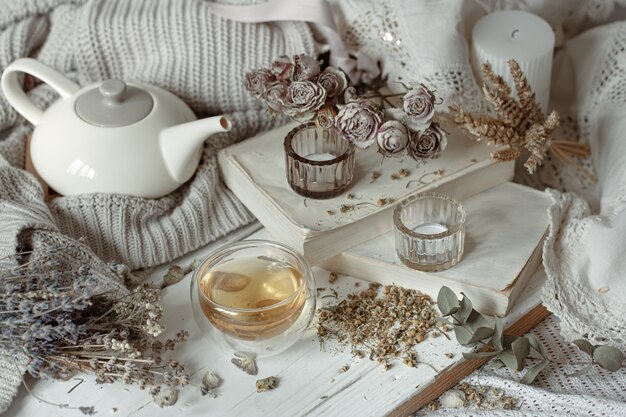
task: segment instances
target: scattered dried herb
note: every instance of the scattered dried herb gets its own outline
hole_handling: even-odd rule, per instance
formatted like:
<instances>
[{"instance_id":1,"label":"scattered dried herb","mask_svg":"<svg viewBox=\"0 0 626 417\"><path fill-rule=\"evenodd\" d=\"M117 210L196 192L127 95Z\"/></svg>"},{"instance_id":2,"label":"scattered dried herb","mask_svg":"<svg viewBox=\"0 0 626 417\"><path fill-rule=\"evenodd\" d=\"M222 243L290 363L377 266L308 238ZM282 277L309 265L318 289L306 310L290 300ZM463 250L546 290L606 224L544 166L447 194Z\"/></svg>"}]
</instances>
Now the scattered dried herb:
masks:
<instances>
[{"instance_id":1,"label":"scattered dried herb","mask_svg":"<svg viewBox=\"0 0 626 417\"><path fill-rule=\"evenodd\" d=\"M375 170L371 172L370 179L371 179L370 183L372 183L376 181L381 175L381 172L377 170Z\"/></svg>"},{"instance_id":2,"label":"scattered dried herb","mask_svg":"<svg viewBox=\"0 0 626 417\"><path fill-rule=\"evenodd\" d=\"M346 213L352 211L356 209L356 206L354 205L342 204L339 207L339 209L341 213Z\"/></svg>"},{"instance_id":3,"label":"scattered dried herb","mask_svg":"<svg viewBox=\"0 0 626 417\"><path fill-rule=\"evenodd\" d=\"M403 358L408 365L413 366L418 362L412 348L419 342L424 340L424 335L436 326L432 300L427 296L415 290L406 289L396 286L381 286L375 283L370 283L367 289L356 293L352 293L335 305L323 307L318 310L319 319L317 329L318 338L322 344L329 340L337 340L341 343L350 345L353 353L358 356L365 354L371 359L384 365L395 359Z\"/></svg>"},{"instance_id":4,"label":"scattered dried herb","mask_svg":"<svg viewBox=\"0 0 626 417\"><path fill-rule=\"evenodd\" d=\"M330 216L332 216L336 213L332 210L326 210L326 214Z\"/></svg>"},{"instance_id":5,"label":"scattered dried herb","mask_svg":"<svg viewBox=\"0 0 626 417\"><path fill-rule=\"evenodd\" d=\"M491 410L498 409L503 409L508 410L515 409L518 405L518 399L505 395L503 390L496 388L489 388L484 386L478 387L472 385L468 383L462 383L442 395L439 399L432 403L436 404L436 408L458 408L463 407L471 409Z\"/></svg>"},{"instance_id":6,"label":"scattered dried herb","mask_svg":"<svg viewBox=\"0 0 626 417\"><path fill-rule=\"evenodd\" d=\"M333 283L337 280L338 276L335 272L331 272L329 275L328 279L329 283Z\"/></svg>"},{"instance_id":7,"label":"scattered dried herb","mask_svg":"<svg viewBox=\"0 0 626 417\"><path fill-rule=\"evenodd\" d=\"M344 365L340 368L340 372L343 373L347 372L350 368L350 365L346 364Z\"/></svg>"},{"instance_id":8,"label":"scattered dried herb","mask_svg":"<svg viewBox=\"0 0 626 417\"><path fill-rule=\"evenodd\" d=\"M258 371L256 360L256 355L251 353L247 353L235 352L235 358L232 358L231 361L234 365L245 372L250 375L257 375Z\"/></svg>"},{"instance_id":9,"label":"scattered dried herb","mask_svg":"<svg viewBox=\"0 0 626 417\"><path fill-rule=\"evenodd\" d=\"M154 402L160 407L172 406L177 402L178 398L178 391L174 389L169 388L164 390L163 390L158 394L154 397Z\"/></svg>"},{"instance_id":10,"label":"scattered dried herb","mask_svg":"<svg viewBox=\"0 0 626 417\"><path fill-rule=\"evenodd\" d=\"M393 202L395 200L391 198L380 198L376 201L376 205L379 206L384 206Z\"/></svg>"},{"instance_id":11,"label":"scattered dried herb","mask_svg":"<svg viewBox=\"0 0 626 417\"><path fill-rule=\"evenodd\" d=\"M278 386L279 380L276 376L271 376L266 378L262 379L256 381L256 391L259 393L275 389Z\"/></svg>"},{"instance_id":12,"label":"scattered dried herb","mask_svg":"<svg viewBox=\"0 0 626 417\"><path fill-rule=\"evenodd\" d=\"M223 381L218 375L213 372L207 372L203 378L200 389L203 396L210 394L213 398L217 398L217 390L221 385Z\"/></svg>"}]
</instances>

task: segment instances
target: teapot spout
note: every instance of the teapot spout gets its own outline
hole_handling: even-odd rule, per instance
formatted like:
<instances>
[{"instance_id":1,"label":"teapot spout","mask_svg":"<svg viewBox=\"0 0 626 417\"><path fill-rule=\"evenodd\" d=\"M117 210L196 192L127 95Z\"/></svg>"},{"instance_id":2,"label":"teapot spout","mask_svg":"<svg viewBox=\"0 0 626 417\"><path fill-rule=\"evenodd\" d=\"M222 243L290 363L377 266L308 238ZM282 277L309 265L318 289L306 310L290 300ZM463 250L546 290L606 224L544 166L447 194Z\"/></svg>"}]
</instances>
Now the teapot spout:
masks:
<instances>
[{"instance_id":1,"label":"teapot spout","mask_svg":"<svg viewBox=\"0 0 626 417\"><path fill-rule=\"evenodd\" d=\"M231 131L232 125L229 119L223 116L215 116L185 123L169 127L161 131L159 135L159 144L161 153L167 169L171 177L180 184L184 183L192 176L196 169L201 156L204 141L210 136L216 133Z\"/></svg>"}]
</instances>

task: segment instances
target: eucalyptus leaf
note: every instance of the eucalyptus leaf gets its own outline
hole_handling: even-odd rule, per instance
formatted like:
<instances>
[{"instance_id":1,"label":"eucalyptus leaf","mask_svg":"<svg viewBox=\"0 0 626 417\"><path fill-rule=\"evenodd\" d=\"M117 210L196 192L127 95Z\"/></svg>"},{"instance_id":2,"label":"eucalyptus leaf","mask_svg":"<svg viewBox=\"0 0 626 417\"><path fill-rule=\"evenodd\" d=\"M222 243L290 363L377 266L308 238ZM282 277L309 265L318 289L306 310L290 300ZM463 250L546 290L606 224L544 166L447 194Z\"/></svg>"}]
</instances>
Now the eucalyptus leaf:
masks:
<instances>
[{"instance_id":1,"label":"eucalyptus leaf","mask_svg":"<svg viewBox=\"0 0 626 417\"><path fill-rule=\"evenodd\" d=\"M490 327L489 322L480 313L473 309L472 310L465 322L468 327L474 331L481 327Z\"/></svg>"},{"instance_id":2,"label":"eucalyptus leaf","mask_svg":"<svg viewBox=\"0 0 626 417\"><path fill-rule=\"evenodd\" d=\"M566 374L567 377L576 377L581 376L589 372L591 369L593 365L593 363L589 363L582 368L570 374Z\"/></svg>"},{"instance_id":3,"label":"eucalyptus leaf","mask_svg":"<svg viewBox=\"0 0 626 417\"><path fill-rule=\"evenodd\" d=\"M488 327L479 327L474 331L472 336L470 340L469 339L469 344L473 344L483 340L484 339L490 338L493 334L494 330L492 328Z\"/></svg>"},{"instance_id":4,"label":"eucalyptus leaf","mask_svg":"<svg viewBox=\"0 0 626 417\"><path fill-rule=\"evenodd\" d=\"M518 365L516 357L511 350L504 350L499 356L500 361L509 368L514 370L518 370Z\"/></svg>"},{"instance_id":5,"label":"eucalyptus leaf","mask_svg":"<svg viewBox=\"0 0 626 417\"><path fill-rule=\"evenodd\" d=\"M529 339L525 337L519 337L516 341L512 343L511 347L513 352L517 359L518 365L519 365L517 370L520 371L524 366L526 357L530 354L530 346Z\"/></svg>"},{"instance_id":6,"label":"eucalyptus leaf","mask_svg":"<svg viewBox=\"0 0 626 417\"><path fill-rule=\"evenodd\" d=\"M620 350L610 346L596 346L593 351L593 358L601 367L610 371L610 372L614 372L620 369L624 359L624 355Z\"/></svg>"},{"instance_id":7,"label":"eucalyptus leaf","mask_svg":"<svg viewBox=\"0 0 626 417\"><path fill-rule=\"evenodd\" d=\"M505 366L505 365L499 357L494 359L490 362L490 366L495 369L499 369Z\"/></svg>"},{"instance_id":8,"label":"eucalyptus leaf","mask_svg":"<svg viewBox=\"0 0 626 417\"><path fill-rule=\"evenodd\" d=\"M473 334L470 329L464 326L455 325L454 328L455 335L457 340L462 346L466 346L470 345L470 341L473 335Z\"/></svg>"},{"instance_id":9,"label":"eucalyptus leaf","mask_svg":"<svg viewBox=\"0 0 626 417\"><path fill-rule=\"evenodd\" d=\"M492 336L492 343L495 349L498 350L502 350L503 348L503 325L502 320L496 317L495 320L494 328L494 332Z\"/></svg>"},{"instance_id":10,"label":"eucalyptus leaf","mask_svg":"<svg viewBox=\"0 0 626 417\"><path fill-rule=\"evenodd\" d=\"M496 351L472 352L465 352L462 354L465 359L470 359L468 360L486 358L495 356L499 355L502 351L498 350Z\"/></svg>"},{"instance_id":11,"label":"eucalyptus leaf","mask_svg":"<svg viewBox=\"0 0 626 417\"><path fill-rule=\"evenodd\" d=\"M593 355L594 346L591 343L584 339L578 339L571 342L575 345L582 351L586 353L590 356L594 356Z\"/></svg>"},{"instance_id":12,"label":"eucalyptus leaf","mask_svg":"<svg viewBox=\"0 0 626 417\"><path fill-rule=\"evenodd\" d=\"M503 346L505 349L510 348L511 348L512 343L514 343L514 342L521 337L514 335L503 335Z\"/></svg>"},{"instance_id":13,"label":"eucalyptus leaf","mask_svg":"<svg viewBox=\"0 0 626 417\"><path fill-rule=\"evenodd\" d=\"M437 305L442 315L447 316L456 312L459 308L459 302L454 292L449 288L445 286L442 286L438 294L437 301Z\"/></svg>"},{"instance_id":14,"label":"eucalyptus leaf","mask_svg":"<svg viewBox=\"0 0 626 417\"><path fill-rule=\"evenodd\" d=\"M521 379L520 382L524 384L531 384L538 375L549 363L548 361L543 361L539 363L530 368L524 375Z\"/></svg>"},{"instance_id":15,"label":"eucalyptus leaf","mask_svg":"<svg viewBox=\"0 0 626 417\"><path fill-rule=\"evenodd\" d=\"M529 333L524 336L528 338L531 347L540 354L542 358L547 359L547 352L544 345L543 344L534 334Z\"/></svg>"},{"instance_id":16,"label":"eucalyptus leaf","mask_svg":"<svg viewBox=\"0 0 626 417\"><path fill-rule=\"evenodd\" d=\"M454 316L460 324L465 323L468 318L473 310L473 306L471 301L463 293L463 297L460 303L460 307Z\"/></svg>"}]
</instances>

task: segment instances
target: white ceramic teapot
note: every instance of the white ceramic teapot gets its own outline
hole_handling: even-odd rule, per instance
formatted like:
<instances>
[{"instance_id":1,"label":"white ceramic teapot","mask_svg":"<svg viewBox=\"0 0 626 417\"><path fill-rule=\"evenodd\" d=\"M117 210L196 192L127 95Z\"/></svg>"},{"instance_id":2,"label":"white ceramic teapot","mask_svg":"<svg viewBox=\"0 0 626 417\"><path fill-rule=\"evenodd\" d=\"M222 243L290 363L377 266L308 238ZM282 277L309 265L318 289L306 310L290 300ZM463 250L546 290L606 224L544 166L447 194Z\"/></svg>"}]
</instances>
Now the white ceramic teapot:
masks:
<instances>
[{"instance_id":1,"label":"white ceramic teapot","mask_svg":"<svg viewBox=\"0 0 626 417\"><path fill-rule=\"evenodd\" d=\"M33 59L22 58L9 65L2 75L1 87L9 103L23 116L35 126L32 136L30 152L33 165L41 177L56 191L64 195L91 193L117 193L149 198L155 198L170 193L193 175L200 160L204 140L213 133L231 130L230 120L220 116L198 120L188 106L174 94L157 87L116 80L108 80L81 88L57 71ZM21 88L18 78L20 72L30 74L48 84L62 96L44 112L34 105Z\"/></svg>"}]
</instances>

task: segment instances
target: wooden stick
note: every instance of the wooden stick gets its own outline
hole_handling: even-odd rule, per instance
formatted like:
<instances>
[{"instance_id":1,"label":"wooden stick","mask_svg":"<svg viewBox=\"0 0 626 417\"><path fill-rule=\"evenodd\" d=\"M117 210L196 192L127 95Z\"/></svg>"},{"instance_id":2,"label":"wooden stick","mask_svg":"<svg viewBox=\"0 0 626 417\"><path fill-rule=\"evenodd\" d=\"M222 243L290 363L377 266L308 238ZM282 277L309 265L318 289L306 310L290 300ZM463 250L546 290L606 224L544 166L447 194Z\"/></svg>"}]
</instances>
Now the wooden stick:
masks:
<instances>
[{"instance_id":1,"label":"wooden stick","mask_svg":"<svg viewBox=\"0 0 626 417\"><path fill-rule=\"evenodd\" d=\"M456 385L460 380L469 375L493 358L482 358L470 360L462 359L458 362L450 367L438 373L435 378L435 382L416 394L386 416L388 417L404 417L412 414L439 397L448 390ZM539 304L531 310L524 316L508 328L505 333L512 335L522 336L540 323L551 314L543 305ZM478 351L486 351L491 350L491 347L484 347Z\"/></svg>"}]
</instances>

